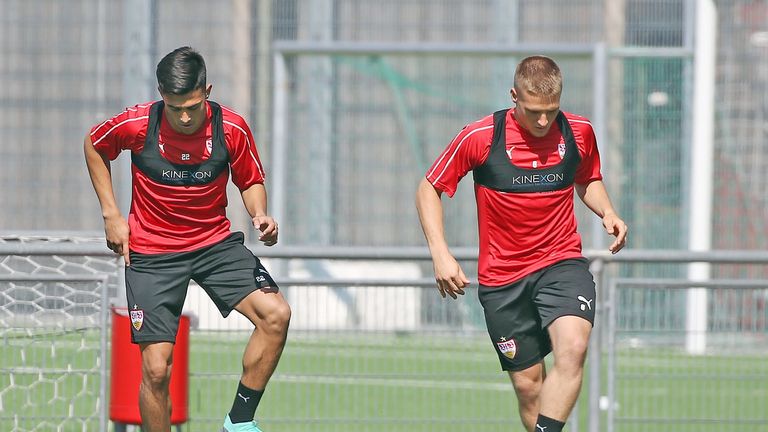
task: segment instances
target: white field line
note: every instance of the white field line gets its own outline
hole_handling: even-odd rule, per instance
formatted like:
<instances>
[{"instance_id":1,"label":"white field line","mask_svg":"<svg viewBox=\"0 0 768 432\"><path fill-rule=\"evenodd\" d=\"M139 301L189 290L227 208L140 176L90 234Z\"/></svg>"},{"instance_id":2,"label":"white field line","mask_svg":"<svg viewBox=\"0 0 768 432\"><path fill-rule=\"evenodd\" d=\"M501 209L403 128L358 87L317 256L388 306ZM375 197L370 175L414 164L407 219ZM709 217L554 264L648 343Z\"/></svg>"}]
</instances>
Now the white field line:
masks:
<instances>
[{"instance_id":1,"label":"white field line","mask_svg":"<svg viewBox=\"0 0 768 432\"><path fill-rule=\"evenodd\" d=\"M480 347L477 352L466 351L444 350L439 347L435 347L431 350L421 349L409 349L382 347L353 347L328 348L317 345L301 346L295 344L286 347L283 355L321 357L348 358L383 358L412 359L416 360L429 359L429 353L445 356L456 359L461 362L493 362L497 361L491 346ZM214 344L206 344L193 347L194 352L198 354L209 352L216 353L221 352L221 347ZM242 348L238 346L238 350Z\"/></svg>"},{"instance_id":2,"label":"white field line","mask_svg":"<svg viewBox=\"0 0 768 432\"><path fill-rule=\"evenodd\" d=\"M327 376L307 375L303 376L275 375L272 380L282 382L312 384L332 384L355 385L376 386L399 387L421 388L430 389L460 389L467 390L513 392L512 384L471 382L463 381L402 379L359 377Z\"/></svg>"}]
</instances>

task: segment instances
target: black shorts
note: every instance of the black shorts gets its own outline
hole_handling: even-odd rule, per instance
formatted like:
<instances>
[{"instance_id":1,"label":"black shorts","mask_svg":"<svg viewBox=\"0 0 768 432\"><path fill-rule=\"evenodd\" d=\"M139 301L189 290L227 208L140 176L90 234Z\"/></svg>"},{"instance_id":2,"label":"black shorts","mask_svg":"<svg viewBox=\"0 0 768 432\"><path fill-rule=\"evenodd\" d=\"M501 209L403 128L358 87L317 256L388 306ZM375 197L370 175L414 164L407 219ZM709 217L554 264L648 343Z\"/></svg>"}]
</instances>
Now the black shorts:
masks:
<instances>
[{"instance_id":1,"label":"black shorts","mask_svg":"<svg viewBox=\"0 0 768 432\"><path fill-rule=\"evenodd\" d=\"M125 269L126 290L133 343L164 342L174 342L190 279L196 281L206 292L225 318L237 304L253 291L267 287L277 289L277 285L256 256L244 245L244 234L236 231L222 241L195 251L163 254L150 254L130 253L130 266Z\"/></svg>"},{"instance_id":2,"label":"black shorts","mask_svg":"<svg viewBox=\"0 0 768 432\"><path fill-rule=\"evenodd\" d=\"M551 350L551 342L546 328L557 318L568 315L579 316L594 324L595 308L595 285L586 258L563 260L542 269L508 285L497 287L479 286L478 295L484 310L488 332L501 364L503 370L516 371L525 369L541 361Z\"/></svg>"}]
</instances>

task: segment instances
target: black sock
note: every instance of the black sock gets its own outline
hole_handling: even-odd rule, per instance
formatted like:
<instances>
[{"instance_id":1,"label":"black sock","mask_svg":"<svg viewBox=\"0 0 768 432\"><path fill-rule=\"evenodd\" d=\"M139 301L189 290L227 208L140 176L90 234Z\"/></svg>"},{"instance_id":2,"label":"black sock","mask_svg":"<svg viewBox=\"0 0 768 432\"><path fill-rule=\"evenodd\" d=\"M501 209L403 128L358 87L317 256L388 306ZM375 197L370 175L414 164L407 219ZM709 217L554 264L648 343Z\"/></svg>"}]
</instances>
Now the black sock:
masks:
<instances>
[{"instance_id":1,"label":"black sock","mask_svg":"<svg viewBox=\"0 0 768 432\"><path fill-rule=\"evenodd\" d=\"M561 432L565 424L565 423L556 420L539 414L536 422L535 432Z\"/></svg>"},{"instance_id":2,"label":"black sock","mask_svg":"<svg viewBox=\"0 0 768 432\"><path fill-rule=\"evenodd\" d=\"M263 394L264 390L254 390L247 387L240 382L237 391L229 416L232 423L248 422L253 420L257 408L260 400Z\"/></svg>"}]
</instances>

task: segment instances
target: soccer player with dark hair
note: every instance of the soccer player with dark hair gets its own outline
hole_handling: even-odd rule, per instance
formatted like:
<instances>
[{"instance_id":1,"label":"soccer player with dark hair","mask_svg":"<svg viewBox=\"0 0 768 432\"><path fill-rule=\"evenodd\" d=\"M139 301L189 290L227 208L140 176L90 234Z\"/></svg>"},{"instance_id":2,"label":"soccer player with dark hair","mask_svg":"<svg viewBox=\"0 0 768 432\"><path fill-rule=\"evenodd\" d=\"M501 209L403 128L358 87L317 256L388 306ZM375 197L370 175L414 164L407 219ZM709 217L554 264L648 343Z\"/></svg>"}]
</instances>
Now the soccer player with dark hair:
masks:
<instances>
[{"instance_id":1,"label":"soccer player with dark hair","mask_svg":"<svg viewBox=\"0 0 768 432\"><path fill-rule=\"evenodd\" d=\"M268 214L264 172L250 128L239 114L208 99L212 88L207 82L205 61L193 48L181 47L166 55L157 65L156 74L161 100L136 105L93 127L85 137L84 148L87 167L100 204L104 222L107 247L124 257L127 301L132 325L132 341L140 346L142 366L139 405L144 432L170 432L170 410L169 385L172 361L172 351L189 282L193 279L204 289L224 317L235 309L255 325L242 358L242 373L232 407L224 421L224 432L259 432L254 415L265 388L280 358L286 339L291 310L275 282L256 256L244 246L244 233L230 231L230 222L226 216L227 197L226 190L230 173L263 244L270 247L278 242L278 225ZM131 152L132 200L127 220L118 209L112 184L110 164L124 149Z\"/></svg>"},{"instance_id":2,"label":"soccer player with dark hair","mask_svg":"<svg viewBox=\"0 0 768 432\"><path fill-rule=\"evenodd\" d=\"M625 246L627 226L617 214L602 182L598 150L592 125L586 118L561 111L562 75L556 63L546 56L532 56L522 60L516 68L511 96L515 108L501 110L464 127L436 160L418 187L416 202L421 224L431 253L438 290L443 297L462 295L469 281L449 249L444 235L442 193L454 196L459 180L472 170L479 228L478 293L485 315L488 332L503 369L508 372L517 395L521 419L528 432L560 432L576 401L582 384L583 368L595 312L595 285L582 249L574 211L574 192L600 218L608 234L616 236L609 250L614 254ZM553 368L545 370L544 357L552 351L554 358Z\"/></svg>"}]
</instances>

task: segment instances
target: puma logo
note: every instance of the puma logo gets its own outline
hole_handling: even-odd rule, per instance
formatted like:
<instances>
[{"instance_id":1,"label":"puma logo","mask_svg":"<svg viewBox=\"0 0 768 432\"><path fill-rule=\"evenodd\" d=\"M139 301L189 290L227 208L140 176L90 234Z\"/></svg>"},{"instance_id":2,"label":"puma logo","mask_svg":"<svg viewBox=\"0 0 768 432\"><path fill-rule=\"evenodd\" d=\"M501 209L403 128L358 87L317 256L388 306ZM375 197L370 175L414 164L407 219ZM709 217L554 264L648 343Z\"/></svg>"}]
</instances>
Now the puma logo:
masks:
<instances>
[{"instance_id":1,"label":"puma logo","mask_svg":"<svg viewBox=\"0 0 768 432\"><path fill-rule=\"evenodd\" d=\"M544 432L547 427L543 427L538 424L535 424L536 428L543 432Z\"/></svg>"},{"instance_id":2,"label":"puma logo","mask_svg":"<svg viewBox=\"0 0 768 432\"><path fill-rule=\"evenodd\" d=\"M588 310L586 309L592 310L591 302L595 299L589 299L589 300L584 297L580 295L576 297L578 298L576 299L583 303L579 306L582 311Z\"/></svg>"},{"instance_id":3,"label":"puma logo","mask_svg":"<svg viewBox=\"0 0 768 432\"><path fill-rule=\"evenodd\" d=\"M243 399L244 403L248 404L248 399L250 399L250 397L246 397L241 394L238 391L237 396Z\"/></svg>"}]
</instances>

